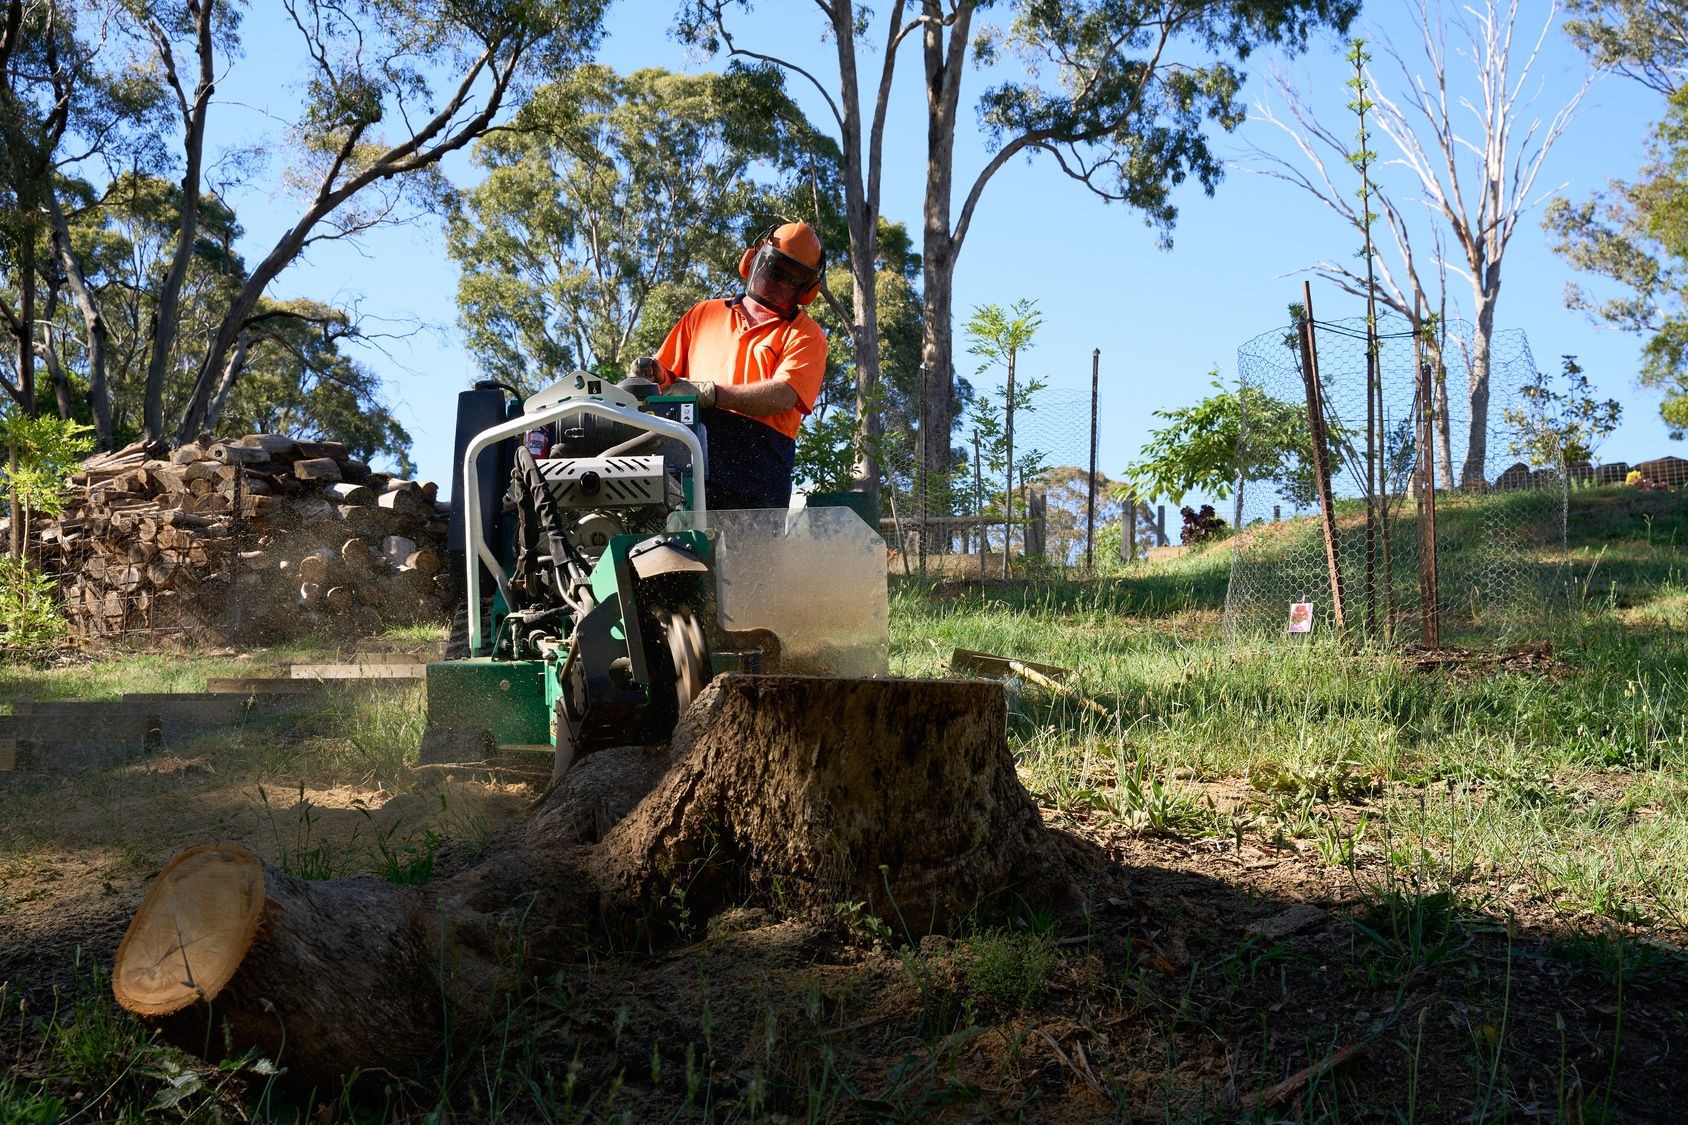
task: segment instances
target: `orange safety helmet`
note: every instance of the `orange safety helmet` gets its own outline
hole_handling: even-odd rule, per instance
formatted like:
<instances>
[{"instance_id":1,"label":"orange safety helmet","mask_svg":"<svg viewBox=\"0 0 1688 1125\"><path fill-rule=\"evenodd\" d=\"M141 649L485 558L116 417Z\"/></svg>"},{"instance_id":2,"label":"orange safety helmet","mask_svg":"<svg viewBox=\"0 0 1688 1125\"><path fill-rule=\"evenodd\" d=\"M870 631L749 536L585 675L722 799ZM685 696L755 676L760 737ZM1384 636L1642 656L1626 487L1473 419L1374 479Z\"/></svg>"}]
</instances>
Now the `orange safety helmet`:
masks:
<instances>
[{"instance_id":1,"label":"orange safety helmet","mask_svg":"<svg viewBox=\"0 0 1688 1125\"><path fill-rule=\"evenodd\" d=\"M798 221L775 225L764 232L741 256L738 273L747 281L747 293L789 319L795 316L798 308L809 305L818 295L825 267L825 250L816 232L806 223Z\"/></svg>"}]
</instances>

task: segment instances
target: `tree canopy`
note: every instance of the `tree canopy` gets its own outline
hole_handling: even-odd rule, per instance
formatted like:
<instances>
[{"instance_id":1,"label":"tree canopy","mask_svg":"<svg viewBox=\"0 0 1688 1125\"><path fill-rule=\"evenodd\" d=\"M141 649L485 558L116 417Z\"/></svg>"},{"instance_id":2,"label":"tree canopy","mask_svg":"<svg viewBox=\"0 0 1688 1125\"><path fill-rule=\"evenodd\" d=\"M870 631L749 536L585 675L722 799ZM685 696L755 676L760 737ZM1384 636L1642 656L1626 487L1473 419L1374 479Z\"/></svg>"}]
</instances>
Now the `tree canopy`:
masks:
<instances>
[{"instance_id":1,"label":"tree canopy","mask_svg":"<svg viewBox=\"0 0 1688 1125\"><path fill-rule=\"evenodd\" d=\"M474 160L488 171L484 181L463 195L449 223L449 250L461 266L459 311L471 350L489 376L529 390L580 366L617 379L631 356L654 350L680 313L736 276L736 264L750 234L790 211L798 183L806 187L810 163L835 164L831 143L815 134L785 92L777 70L734 67L724 74L682 75L651 67L624 76L592 64L535 91L508 129L479 143Z\"/></svg>"},{"instance_id":2,"label":"tree canopy","mask_svg":"<svg viewBox=\"0 0 1688 1125\"><path fill-rule=\"evenodd\" d=\"M1570 26L1574 37L1599 61L1613 66L1667 95L1661 121L1655 126L1644 164L1633 179L1612 179L1604 190L1580 201L1555 198L1545 212L1544 225L1554 240L1554 248L1574 267L1617 284L1615 295L1595 295L1576 283L1566 286L1566 303L1606 323L1644 337L1640 382L1663 391L1660 413L1674 439L1688 434L1688 88L1680 86L1680 71L1688 49L1688 19L1673 6L1585 0L1575 6L1580 18Z\"/></svg>"}]
</instances>

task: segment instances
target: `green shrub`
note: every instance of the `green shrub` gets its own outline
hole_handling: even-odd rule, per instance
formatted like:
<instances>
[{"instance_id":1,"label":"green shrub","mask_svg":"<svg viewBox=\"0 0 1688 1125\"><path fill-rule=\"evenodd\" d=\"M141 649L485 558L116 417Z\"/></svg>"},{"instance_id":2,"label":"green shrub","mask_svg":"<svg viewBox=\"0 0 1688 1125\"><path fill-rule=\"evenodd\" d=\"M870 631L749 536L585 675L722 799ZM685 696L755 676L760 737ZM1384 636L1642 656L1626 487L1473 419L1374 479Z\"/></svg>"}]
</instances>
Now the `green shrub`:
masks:
<instances>
[{"instance_id":1,"label":"green shrub","mask_svg":"<svg viewBox=\"0 0 1688 1125\"><path fill-rule=\"evenodd\" d=\"M26 560L0 556L0 658L32 656L60 642L68 632L56 602L53 582Z\"/></svg>"}]
</instances>

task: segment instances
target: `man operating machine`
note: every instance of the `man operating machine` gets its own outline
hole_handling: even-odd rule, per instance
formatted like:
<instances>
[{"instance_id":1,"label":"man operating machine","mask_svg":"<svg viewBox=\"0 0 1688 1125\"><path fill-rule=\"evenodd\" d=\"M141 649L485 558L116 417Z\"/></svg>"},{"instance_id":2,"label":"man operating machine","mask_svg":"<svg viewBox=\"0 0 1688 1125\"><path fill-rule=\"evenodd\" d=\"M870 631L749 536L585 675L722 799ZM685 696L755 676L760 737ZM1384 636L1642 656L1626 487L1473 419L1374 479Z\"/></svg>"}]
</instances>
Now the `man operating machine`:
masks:
<instances>
[{"instance_id":1,"label":"man operating machine","mask_svg":"<svg viewBox=\"0 0 1688 1125\"><path fill-rule=\"evenodd\" d=\"M717 509L786 508L790 502L796 438L802 418L812 411L824 377L827 348L824 332L803 309L819 294L826 254L815 231L806 223L790 222L770 227L743 254L738 268L746 287L738 298L705 300L693 306L671 330L656 356L637 359L634 373L658 383L665 394L695 395L702 410L708 446L707 467L711 506Z\"/></svg>"}]
</instances>

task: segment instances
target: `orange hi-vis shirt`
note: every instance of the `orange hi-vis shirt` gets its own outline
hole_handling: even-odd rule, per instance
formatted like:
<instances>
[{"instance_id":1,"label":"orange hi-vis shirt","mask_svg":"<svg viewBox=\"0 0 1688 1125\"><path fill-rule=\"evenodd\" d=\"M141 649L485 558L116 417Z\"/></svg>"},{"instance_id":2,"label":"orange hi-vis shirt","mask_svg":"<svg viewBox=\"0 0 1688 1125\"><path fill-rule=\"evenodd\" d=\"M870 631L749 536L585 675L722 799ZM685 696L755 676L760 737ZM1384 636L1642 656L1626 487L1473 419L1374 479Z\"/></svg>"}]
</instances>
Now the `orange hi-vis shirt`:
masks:
<instances>
[{"instance_id":1,"label":"orange hi-vis shirt","mask_svg":"<svg viewBox=\"0 0 1688 1125\"><path fill-rule=\"evenodd\" d=\"M827 345L824 331L802 310L790 321L775 317L754 326L737 299L713 299L695 304L672 329L655 358L678 378L697 383L748 385L775 378L787 382L797 394L796 406L778 413L755 418L795 441L802 417L812 412L824 379Z\"/></svg>"}]
</instances>

